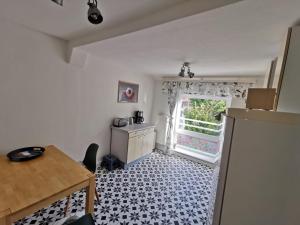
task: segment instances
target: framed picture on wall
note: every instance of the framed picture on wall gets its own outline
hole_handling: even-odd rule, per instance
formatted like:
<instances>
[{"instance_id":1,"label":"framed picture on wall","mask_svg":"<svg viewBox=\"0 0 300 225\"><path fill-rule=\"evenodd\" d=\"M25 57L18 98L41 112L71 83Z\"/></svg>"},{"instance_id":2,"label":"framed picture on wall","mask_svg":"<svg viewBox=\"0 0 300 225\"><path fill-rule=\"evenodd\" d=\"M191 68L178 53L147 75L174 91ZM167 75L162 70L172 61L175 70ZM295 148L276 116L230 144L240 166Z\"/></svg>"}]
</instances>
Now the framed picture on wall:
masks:
<instances>
[{"instance_id":1,"label":"framed picture on wall","mask_svg":"<svg viewBox=\"0 0 300 225\"><path fill-rule=\"evenodd\" d=\"M118 102L121 103L137 103L138 101L139 88L139 84L129 83L130 82L119 81L118 86Z\"/></svg>"}]
</instances>

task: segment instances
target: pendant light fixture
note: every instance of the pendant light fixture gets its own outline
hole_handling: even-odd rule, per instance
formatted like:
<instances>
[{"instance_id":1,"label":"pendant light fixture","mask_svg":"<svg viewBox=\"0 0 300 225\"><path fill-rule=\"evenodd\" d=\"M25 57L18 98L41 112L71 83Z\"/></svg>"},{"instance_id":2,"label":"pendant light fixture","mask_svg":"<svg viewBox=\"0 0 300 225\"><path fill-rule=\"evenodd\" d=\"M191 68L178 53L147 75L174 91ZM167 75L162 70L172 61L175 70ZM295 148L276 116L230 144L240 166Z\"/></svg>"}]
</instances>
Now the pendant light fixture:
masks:
<instances>
[{"instance_id":1,"label":"pendant light fixture","mask_svg":"<svg viewBox=\"0 0 300 225\"><path fill-rule=\"evenodd\" d=\"M192 72L191 73L190 63L188 62L184 62L182 66L178 75L181 77L185 77L185 75L187 75L191 78L192 78L196 75Z\"/></svg>"},{"instance_id":2,"label":"pendant light fixture","mask_svg":"<svg viewBox=\"0 0 300 225\"><path fill-rule=\"evenodd\" d=\"M98 4L97 0L88 0L87 4L89 7L87 14L89 22L93 24L99 24L103 22L103 17L99 9L98 8ZM65 0L50 0L61 6L63 6L63 1Z\"/></svg>"}]
</instances>

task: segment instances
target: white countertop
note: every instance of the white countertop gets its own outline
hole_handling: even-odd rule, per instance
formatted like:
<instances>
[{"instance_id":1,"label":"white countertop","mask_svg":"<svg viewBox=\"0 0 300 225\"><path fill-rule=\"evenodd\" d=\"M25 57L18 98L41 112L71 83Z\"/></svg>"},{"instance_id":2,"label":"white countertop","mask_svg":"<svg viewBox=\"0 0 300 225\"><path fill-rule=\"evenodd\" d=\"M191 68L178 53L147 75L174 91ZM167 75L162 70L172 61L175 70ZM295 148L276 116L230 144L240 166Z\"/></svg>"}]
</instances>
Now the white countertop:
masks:
<instances>
[{"instance_id":1,"label":"white countertop","mask_svg":"<svg viewBox=\"0 0 300 225\"><path fill-rule=\"evenodd\" d=\"M121 130L127 132L132 132L145 129L155 127L155 125L151 123L143 123L141 124L136 124L130 125L123 127L116 127L112 126L112 129L116 129Z\"/></svg>"}]
</instances>

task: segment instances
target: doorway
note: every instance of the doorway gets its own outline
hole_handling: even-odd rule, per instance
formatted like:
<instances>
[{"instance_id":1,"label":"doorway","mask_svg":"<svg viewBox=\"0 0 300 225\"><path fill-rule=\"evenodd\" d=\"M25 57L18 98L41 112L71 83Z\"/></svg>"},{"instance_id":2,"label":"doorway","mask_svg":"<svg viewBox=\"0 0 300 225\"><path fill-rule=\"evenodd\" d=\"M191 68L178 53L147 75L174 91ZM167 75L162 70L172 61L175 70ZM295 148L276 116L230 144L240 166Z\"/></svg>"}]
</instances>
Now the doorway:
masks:
<instances>
[{"instance_id":1,"label":"doorway","mask_svg":"<svg viewBox=\"0 0 300 225\"><path fill-rule=\"evenodd\" d=\"M188 156L206 161L210 163L215 163L220 158L221 154L220 150L223 140L223 123L221 114L229 107L232 99L228 98L193 95L182 95L179 100L176 111L175 131L174 134L175 151Z\"/></svg>"}]
</instances>

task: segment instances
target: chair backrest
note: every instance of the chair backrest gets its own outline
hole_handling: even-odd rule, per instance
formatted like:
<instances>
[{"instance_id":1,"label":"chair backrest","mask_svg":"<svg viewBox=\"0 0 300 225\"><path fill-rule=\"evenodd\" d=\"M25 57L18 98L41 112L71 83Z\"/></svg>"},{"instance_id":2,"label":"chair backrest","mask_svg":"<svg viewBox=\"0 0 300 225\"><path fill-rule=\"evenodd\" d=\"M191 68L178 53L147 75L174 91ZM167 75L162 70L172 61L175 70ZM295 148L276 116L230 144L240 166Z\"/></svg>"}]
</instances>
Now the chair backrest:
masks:
<instances>
[{"instance_id":1,"label":"chair backrest","mask_svg":"<svg viewBox=\"0 0 300 225\"><path fill-rule=\"evenodd\" d=\"M96 169L96 159L97 153L99 146L97 144L93 143L88 147L88 148L85 155L83 162L84 166L90 171L94 173L95 173Z\"/></svg>"},{"instance_id":2,"label":"chair backrest","mask_svg":"<svg viewBox=\"0 0 300 225\"><path fill-rule=\"evenodd\" d=\"M77 221L71 223L70 225L95 225L93 218L91 214L86 214L88 215L85 215L77 220Z\"/></svg>"}]
</instances>

